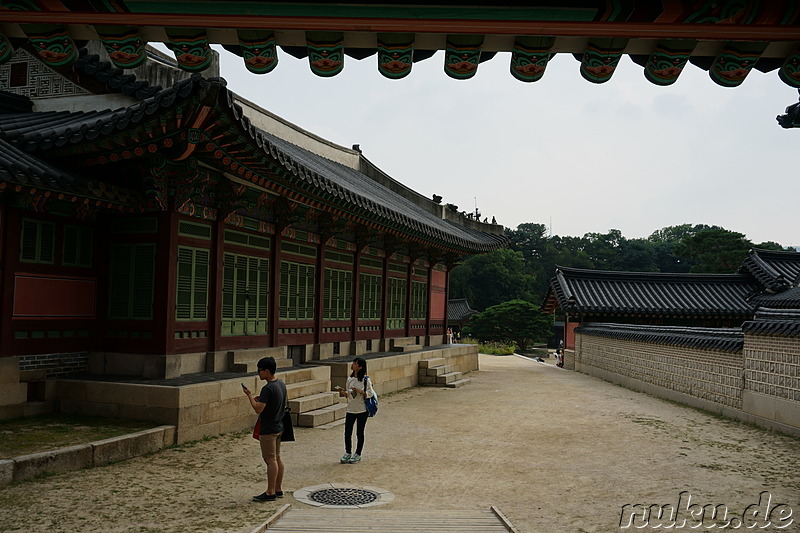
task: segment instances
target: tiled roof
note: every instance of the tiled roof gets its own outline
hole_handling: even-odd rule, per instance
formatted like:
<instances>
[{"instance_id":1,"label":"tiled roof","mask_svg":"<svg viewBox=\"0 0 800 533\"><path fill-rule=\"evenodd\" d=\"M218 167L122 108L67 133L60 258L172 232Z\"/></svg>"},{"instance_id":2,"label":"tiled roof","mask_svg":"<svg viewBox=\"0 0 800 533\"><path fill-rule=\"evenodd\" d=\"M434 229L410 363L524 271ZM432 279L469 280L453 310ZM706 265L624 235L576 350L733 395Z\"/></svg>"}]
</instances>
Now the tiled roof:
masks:
<instances>
[{"instance_id":1,"label":"tiled roof","mask_svg":"<svg viewBox=\"0 0 800 533\"><path fill-rule=\"evenodd\" d=\"M787 309L800 309L800 288L796 287L782 292L773 294L769 293L764 293L750 299L750 303L756 306L760 306L772 308Z\"/></svg>"},{"instance_id":2,"label":"tiled roof","mask_svg":"<svg viewBox=\"0 0 800 533\"><path fill-rule=\"evenodd\" d=\"M465 320L479 311L471 309L467 300L468 299L453 299L448 301L448 321L452 322L455 321L457 322Z\"/></svg>"},{"instance_id":3,"label":"tiled roof","mask_svg":"<svg viewBox=\"0 0 800 533\"><path fill-rule=\"evenodd\" d=\"M638 342L669 345L708 350L713 350L734 353L742 352L744 335L740 328L709 328L665 326L629 325L605 323L586 323L575 329L577 333Z\"/></svg>"},{"instance_id":4,"label":"tiled roof","mask_svg":"<svg viewBox=\"0 0 800 533\"><path fill-rule=\"evenodd\" d=\"M284 141L253 126L225 86L225 80L216 78L207 79L195 74L189 79L178 82L133 106L121 109L89 112L54 112L0 117L0 136L24 151L41 151L84 143L126 131L156 115L194 98L228 117L239 128L233 133L237 140L237 155L249 168L258 168L265 156L284 171L280 175L298 189L313 197L323 198L375 222L389 227L400 228L407 234L464 252L486 252L503 247L508 243L505 235L479 231L444 220L389 190L363 174Z\"/></svg>"},{"instance_id":5,"label":"tiled roof","mask_svg":"<svg viewBox=\"0 0 800 533\"><path fill-rule=\"evenodd\" d=\"M0 114L23 113L31 112L33 107L33 103L30 98L5 91L0 91Z\"/></svg>"},{"instance_id":6,"label":"tiled roof","mask_svg":"<svg viewBox=\"0 0 800 533\"><path fill-rule=\"evenodd\" d=\"M772 292L780 292L797 285L800 280L800 253L791 251L777 251L758 249L751 249L747 257L739 268L738 273L749 273L761 283L765 290Z\"/></svg>"},{"instance_id":7,"label":"tiled roof","mask_svg":"<svg viewBox=\"0 0 800 533\"><path fill-rule=\"evenodd\" d=\"M113 66L110 62L101 60L97 54L90 54L86 48L80 48L79 57L73 68L77 73L83 73L92 77L98 83L105 86L109 91L118 92L141 100L151 97L163 89L159 86L150 86L150 82L139 80L135 75L127 74L122 70ZM80 79L82 84L88 84L85 76Z\"/></svg>"},{"instance_id":8,"label":"tiled roof","mask_svg":"<svg viewBox=\"0 0 800 533\"><path fill-rule=\"evenodd\" d=\"M742 326L743 331L748 334L757 335L772 335L777 336L792 337L800 335L800 309L789 310L783 309L759 308L756 313L754 320L745 322Z\"/></svg>"},{"instance_id":9,"label":"tiled roof","mask_svg":"<svg viewBox=\"0 0 800 533\"><path fill-rule=\"evenodd\" d=\"M4 140L0 139L0 185L4 188L10 186L20 186L29 191L50 192L55 193L55 198L63 194L65 198L69 199L73 197L88 198L103 203L122 204L131 207L138 204L138 197L130 191L122 188L108 186L104 183L67 173L55 167L35 156L20 150Z\"/></svg>"},{"instance_id":10,"label":"tiled roof","mask_svg":"<svg viewBox=\"0 0 800 533\"><path fill-rule=\"evenodd\" d=\"M551 281L548 300L556 300L560 308L568 313L620 315L624 314L681 317L723 317L738 316L747 317L752 315L752 307L745 298L761 289L751 276L743 274L693 274L620 272L577 269L559 267Z\"/></svg>"}]
</instances>

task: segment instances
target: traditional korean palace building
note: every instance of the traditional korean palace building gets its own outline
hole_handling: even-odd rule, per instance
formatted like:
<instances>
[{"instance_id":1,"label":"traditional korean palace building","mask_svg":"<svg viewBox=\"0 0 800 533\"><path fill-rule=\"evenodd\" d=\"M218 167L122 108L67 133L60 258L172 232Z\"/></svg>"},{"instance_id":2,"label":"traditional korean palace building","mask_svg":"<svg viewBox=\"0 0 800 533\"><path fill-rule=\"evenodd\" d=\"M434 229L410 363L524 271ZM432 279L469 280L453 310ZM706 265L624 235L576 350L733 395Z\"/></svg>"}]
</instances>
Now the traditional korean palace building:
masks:
<instances>
[{"instance_id":1,"label":"traditional korean palace building","mask_svg":"<svg viewBox=\"0 0 800 533\"><path fill-rule=\"evenodd\" d=\"M420 346L441 344L446 337L448 273L462 256L490 251L507 245L502 226L472 220L414 192L383 173L357 150L338 147L274 116L230 91L223 79L183 73L168 64L175 62L151 49L146 72L150 78L170 81L164 89L120 70L84 48L70 72L56 72L22 49L0 71L0 182L3 272L0 278L0 356L19 356L21 369L46 368L48 376L82 370L165 378L229 366L226 358L231 351L280 346L295 363L388 350L398 337Z\"/></svg>"},{"instance_id":2,"label":"traditional korean palace building","mask_svg":"<svg viewBox=\"0 0 800 533\"><path fill-rule=\"evenodd\" d=\"M559 309L565 314L566 367L594 375L633 388L800 436L800 253L752 249L735 274L677 274L614 272L558 268L543 306L549 313Z\"/></svg>"}]
</instances>

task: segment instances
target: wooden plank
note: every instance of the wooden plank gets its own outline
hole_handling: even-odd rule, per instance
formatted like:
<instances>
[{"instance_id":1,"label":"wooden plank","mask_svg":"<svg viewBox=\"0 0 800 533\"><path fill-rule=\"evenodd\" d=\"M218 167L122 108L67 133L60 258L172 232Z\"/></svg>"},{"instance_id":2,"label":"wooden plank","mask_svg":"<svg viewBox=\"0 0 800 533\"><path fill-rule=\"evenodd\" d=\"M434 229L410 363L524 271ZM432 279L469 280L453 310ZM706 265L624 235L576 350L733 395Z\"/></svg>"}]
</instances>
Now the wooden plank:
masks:
<instances>
[{"instance_id":1,"label":"wooden plank","mask_svg":"<svg viewBox=\"0 0 800 533\"><path fill-rule=\"evenodd\" d=\"M492 509L488 511L458 511L454 510L417 512L409 511L329 510L299 510L293 509L271 524L268 533L362 533L379 531L383 533L418 533L422 532L439 533L501 533L516 532L498 510Z\"/></svg>"}]
</instances>

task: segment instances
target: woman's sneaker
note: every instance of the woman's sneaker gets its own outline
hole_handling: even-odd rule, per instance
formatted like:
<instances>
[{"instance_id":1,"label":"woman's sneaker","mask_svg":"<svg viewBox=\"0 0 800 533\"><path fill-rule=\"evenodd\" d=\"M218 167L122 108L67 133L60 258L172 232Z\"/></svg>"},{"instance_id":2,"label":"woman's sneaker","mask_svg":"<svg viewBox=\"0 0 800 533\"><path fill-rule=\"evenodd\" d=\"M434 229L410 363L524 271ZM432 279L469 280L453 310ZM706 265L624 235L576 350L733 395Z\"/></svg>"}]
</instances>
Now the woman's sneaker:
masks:
<instances>
[{"instance_id":1,"label":"woman's sneaker","mask_svg":"<svg viewBox=\"0 0 800 533\"><path fill-rule=\"evenodd\" d=\"M353 456L349 458L349 463L352 464L361 461L361 456L358 454L354 454Z\"/></svg>"},{"instance_id":2,"label":"woman's sneaker","mask_svg":"<svg viewBox=\"0 0 800 533\"><path fill-rule=\"evenodd\" d=\"M346 454L340 459L340 463L343 464L351 462L352 457L351 454Z\"/></svg>"}]
</instances>

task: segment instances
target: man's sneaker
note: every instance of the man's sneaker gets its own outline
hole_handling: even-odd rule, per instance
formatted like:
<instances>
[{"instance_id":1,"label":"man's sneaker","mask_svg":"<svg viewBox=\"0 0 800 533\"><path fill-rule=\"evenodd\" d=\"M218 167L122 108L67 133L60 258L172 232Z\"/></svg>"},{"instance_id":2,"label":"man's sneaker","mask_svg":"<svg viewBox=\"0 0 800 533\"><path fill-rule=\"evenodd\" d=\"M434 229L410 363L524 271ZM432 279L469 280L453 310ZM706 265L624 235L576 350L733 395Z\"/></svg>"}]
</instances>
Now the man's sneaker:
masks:
<instances>
[{"instance_id":1,"label":"man's sneaker","mask_svg":"<svg viewBox=\"0 0 800 533\"><path fill-rule=\"evenodd\" d=\"M261 494L253 497L253 501L274 501L277 499L277 495L273 494L274 495L269 495L265 492Z\"/></svg>"},{"instance_id":2,"label":"man's sneaker","mask_svg":"<svg viewBox=\"0 0 800 533\"><path fill-rule=\"evenodd\" d=\"M340 463L343 464L351 462L351 458L352 458L351 454L347 453L340 459Z\"/></svg>"},{"instance_id":3,"label":"man's sneaker","mask_svg":"<svg viewBox=\"0 0 800 533\"><path fill-rule=\"evenodd\" d=\"M355 454L349 459L349 463L352 464L361 461L361 457L359 454Z\"/></svg>"}]
</instances>

